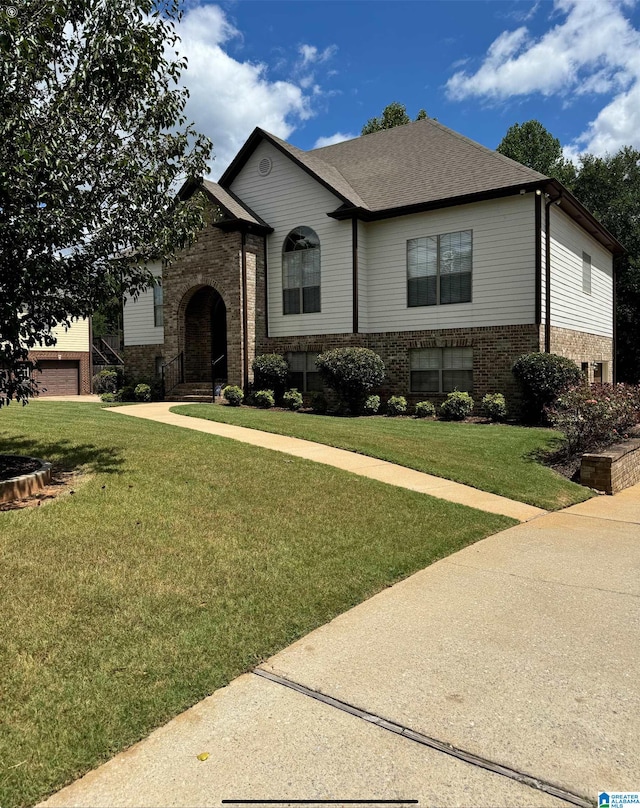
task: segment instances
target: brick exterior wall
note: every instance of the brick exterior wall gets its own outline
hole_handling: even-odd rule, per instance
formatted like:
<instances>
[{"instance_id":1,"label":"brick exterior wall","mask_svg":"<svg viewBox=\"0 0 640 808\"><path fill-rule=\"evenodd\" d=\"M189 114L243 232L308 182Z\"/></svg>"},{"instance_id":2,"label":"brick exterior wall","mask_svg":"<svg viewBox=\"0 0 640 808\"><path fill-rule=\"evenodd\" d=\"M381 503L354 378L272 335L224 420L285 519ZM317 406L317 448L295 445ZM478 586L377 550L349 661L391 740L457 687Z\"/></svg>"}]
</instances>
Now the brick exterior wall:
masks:
<instances>
[{"instance_id":1,"label":"brick exterior wall","mask_svg":"<svg viewBox=\"0 0 640 808\"><path fill-rule=\"evenodd\" d=\"M611 375L613 366L613 342L611 338L573 330L551 327L550 351L573 360L580 366L583 362L594 363L607 363L609 377L604 381L612 381ZM541 327L540 344L544 347L544 327ZM589 368L589 380L593 382L593 368Z\"/></svg>"},{"instance_id":2,"label":"brick exterior wall","mask_svg":"<svg viewBox=\"0 0 640 808\"><path fill-rule=\"evenodd\" d=\"M611 447L602 453L591 453L583 455L581 462L580 480L581 484L609 494L613 494L640 482L640 440L633 439Z\"/></svg>"},{"instance_id":3,"label":"brick exterior wall","mask_svg":"<svg viewBox=\"0 0 640 808\"><path fill-rule=\"evenodd\" d=\"M79 394L85 395L92 393L91 361L90 352L56 351L29 351L28 358L33 361L39 360L48 361L62 361L66 360L79 362Z\"/></svg>"},{"instance_id":4,"label":"brick exterior wall","mask_svg":"<svg viewBox=\"0 0 640 808\"><path fill-rule=\"evenodd\" d=\"M150 380L156 378L156 357L162 357L163 361L167 361L167 356L164 344L155 344L153 345L127 346L123 348L123 357L125 364L125 370L127 377L136 381L145 379Z\"/></svg>"},{"instance_id":5,"label":"brick exterior wall","mask_svg":"<svg viewBox=\"0 0 640 808\"><path fill-rule=\"evenodd\" d=\"M478 402L487 392L502 392L513 407L517 407L519 393L511 369L516 358L524 353L539 350L539 333L536 325L524 325L440 330L396 332L365 334L321 335L301 338L265 338L259 344L259 353L274 352L284 354L290 351L302 351L319 352L338 347L357 346L370 348L380 355L385 363L388 379L382 392L383 397L394 393L405 395L410 402L427 399L437 403L445 399L445 394L410 393L409 350L416 348L445 347L472 347L474 355L473 378L474 389L472 395Z\"/></svg>"}]
</instances>

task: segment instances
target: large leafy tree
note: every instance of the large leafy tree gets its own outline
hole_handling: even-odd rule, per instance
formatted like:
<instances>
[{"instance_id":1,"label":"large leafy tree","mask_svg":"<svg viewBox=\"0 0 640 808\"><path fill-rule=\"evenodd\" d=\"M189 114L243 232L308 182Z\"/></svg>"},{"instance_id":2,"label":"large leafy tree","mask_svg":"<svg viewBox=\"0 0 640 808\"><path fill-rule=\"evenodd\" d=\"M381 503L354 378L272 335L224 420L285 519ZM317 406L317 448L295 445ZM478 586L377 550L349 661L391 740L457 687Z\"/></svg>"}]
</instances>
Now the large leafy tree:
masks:
<instances>
[{"instance_id":1,"label":"large leafy tree","mask_svg":"<svg viewBox=\"0 0 640 808\"><path fill-rule=\"evenodd\" d=\"M564 159L560 141L556 138L537 120L530 120L521 124L517 123L511 126L498 146L496 150L502 154L548 176L555 178L567 185L571 185L575 175L575 169L572 163Z\"/></svg>"},{"instance_id":2,"label":"large leafy tree","mask_svg":"<svg viewBox=\"0 0 640 808\"><path fill-rule=\"evenodd\" d=\"M205 173L212 144L187 124L184 114L187 91L177 85L186 61L178 54L175 24L180 19L180 3L137 0L22 0L11 14L0 12L0 406L14 398L25 401L34 393L34 384L23 374L29 348L54 344L51 328L91 314L101 304L126 290L134 295L153 282L148 262L160 258L170 259L174 252L191 241L203 223L199 203L175 204L176 183Z\"/></svg>"},{"instance_id":3,"label":"large leafy tree","mask_svg":"<svg viewBox=\"0 0 640 808\"><path fill-rule=\"evenodd\" d=\"M364 135L392 128L413 122L407 113L405 105L398 102L393 102L385 107L380 117L372 117L362 128L361 134ZM428 117L425 110L421 109L418 113L415 119L416 121L424 119Z\"/></svg>"}]
</instances>

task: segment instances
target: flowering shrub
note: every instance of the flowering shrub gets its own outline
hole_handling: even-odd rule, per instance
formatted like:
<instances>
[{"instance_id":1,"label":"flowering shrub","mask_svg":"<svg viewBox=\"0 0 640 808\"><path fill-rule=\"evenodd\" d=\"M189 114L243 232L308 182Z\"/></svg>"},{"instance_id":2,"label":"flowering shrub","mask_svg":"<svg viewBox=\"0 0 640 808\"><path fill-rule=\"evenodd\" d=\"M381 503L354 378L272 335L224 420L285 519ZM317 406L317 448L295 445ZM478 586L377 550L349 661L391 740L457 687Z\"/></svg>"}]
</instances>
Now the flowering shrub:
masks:
<instances>
[{"instance_id":1,"label":"flowering shrub","mask_svg":"<svg viewBox=\"0 0 640 808\"><path fill-rule=\"evenodd\" d=\"M433 403L425 400L416 403L414 413L416 418L422 418L431 417L435 416L435 407Z\"/></svg>"},{"instance_id":2,"label":"flowering shrub","mask_svg":"<svg viewBox=\"0 0 640 808\"><path fill-rule=\"evenodd\" d=\"M391 417L393 417L406 414L407 408L407 399L403 396L393 396L388 399L386 406L386 414Z\"/></svg>"},{"instance_id":3,"label":"flowering shrub","mask_svg":"<svg viewBox=\"0 0 640 808\"><path fill-rule=\"evenodd\" d=\"M295 388L293 388L283 394L283 404L289 409L293 411L301 409L303 405L303 395Z\"/></svg>"},{"instance_id":4,"label":"flowering shrub","mask_svg":"<svg viewBox=\"0 0 640 808\"><path fill-rule=\"evenodd\" d=\"M363 405L363 413L366 415L375 415L378 411L380 406L381 400L379 395L375 395L368 396Z\"/></svg>"},{"instance_id":5,"label":"flowering shrub","mask_svg":"<svg viewBox=\"0 0 640 808\"><path fill-rule=\"evenodd\" d=\"M445 420L451 420L458 421L463 420L470 415L474 406L474 402L472 398L468 393L455 390L447 395L447 399L443 402L440 408L441 417Z\"/></svg>"},{"instance_id":6,"label":"flowering shrub","mask_svg":"<svg viewBox=\"0 0 640 808\"><path fill-rule=\"evenodd\" d=\"M482 400L482 409L485 415L493 421L502 421L505 419L507 410L506 407L506 403L504 395L500 393L487 393Z\"/></svg>"},{"instance_id":7,"label":"flowering shrub","mask_svg":"<svg viewBox=\"0 0 640 808\"><path fill-rule=\"evenodd\" d=\"M553 426L565 434L566 442L565 448L568 455L580 453L616 442L626 437L630 428L640 422L640 388L622 384L615 385L605 384L590 385L586 382L560 396L553 405L546 409L547 417Z\"/></svg>"}]
</instances>

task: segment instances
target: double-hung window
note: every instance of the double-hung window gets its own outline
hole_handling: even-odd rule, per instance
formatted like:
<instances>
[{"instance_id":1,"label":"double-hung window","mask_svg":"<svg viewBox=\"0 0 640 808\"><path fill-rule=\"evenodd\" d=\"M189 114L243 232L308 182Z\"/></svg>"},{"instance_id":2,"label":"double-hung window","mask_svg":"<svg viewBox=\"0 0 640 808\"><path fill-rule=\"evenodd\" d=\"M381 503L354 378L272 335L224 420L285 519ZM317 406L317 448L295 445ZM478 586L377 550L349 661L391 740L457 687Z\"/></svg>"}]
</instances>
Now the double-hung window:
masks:
<instances>
[{"instance_id":1,"label":"double-hung window","mask_svg":"<svg viewBox=\"0 0 640 808\"><path fill-rule=\"evenodd\" d=\"M317 235L311 228L302 226L291 231L285 240L283 247L282 262L283 286L283 314L294 314L320 312L320 243Z\"/></svg>"},{"instance_id":2,"label":"double-hung window","mask_svg":"<svg viewBox=\"0 0 640 808\"><path fill-rule=\"evenodd\" d=\"M301 392L306 392L323 391L323 386L320 375L317 369L315 361L318 353L312 352L292 352L287 355L290 371L290 384L292 388L296 388Z\"/></svg>"},{"instance_id":3,"label":"double-hung window","mask_svg":"<svg viewBox=\"0 0 640 808\"><path fill-rule=\"evenodd\" d=\"M473 349L469 347L461 348L428 348L414 349L409 352L410 358L410 384L411 392L420 393L447 393L457 389L464 392L472 392L473 386Z\"/></svg>"},{"instance_id":4,"label":"double-hung window","mask_svg":"<svg viewBox=\"0 0 640 808\"><path fill-rule=\"evenodd\" d=\"M409 307L413 307L455 303L470 302L472 290L472 230L463 231L410 239L407 243L407 271L408 279L407 298Z\"/></svg>"}]
</instances>

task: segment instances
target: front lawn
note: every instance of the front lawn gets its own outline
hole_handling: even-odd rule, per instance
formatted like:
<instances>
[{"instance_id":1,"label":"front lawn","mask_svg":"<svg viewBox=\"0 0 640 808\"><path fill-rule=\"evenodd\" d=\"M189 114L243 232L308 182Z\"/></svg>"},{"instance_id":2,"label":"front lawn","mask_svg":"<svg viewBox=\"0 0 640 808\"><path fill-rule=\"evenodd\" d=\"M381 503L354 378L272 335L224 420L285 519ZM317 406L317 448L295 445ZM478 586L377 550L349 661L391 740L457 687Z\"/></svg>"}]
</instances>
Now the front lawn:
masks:
<instances>
[{"instance_id":1,"label":"front lawn","mask_svg":"<svg viewBox=\"0 0 640 808\"><path fill-rule=\"evenodd\" d=\"M402 418L368 417L348 418L248 408L235 408L224 405L195 404L171 408L176 413L228 423L301 438L357 452L458 482L549 510L555 510L588 499L591 495L588 489L571 482L534 459L539 453L547 451L558 445L560 434L552 430L493 424L460 423Z\"/></svg>"},{"instance_id":2,"label":"front lawn","mask_svg":"<svg viewBox=\"0 0 640 808\"><path fill-rule=\"evenodd\" d=\"M85 468L90 477L70 493L42 507L0 513L0 806L30 805L92 768L279 649L390 584L476 540L514 524L512 519L488 514L348 474L332 468L220 438L103 411L98 404L40 402L0 409L0 453L22 453L53 460L63 469Z\"/></svg>"}]
</instances>

